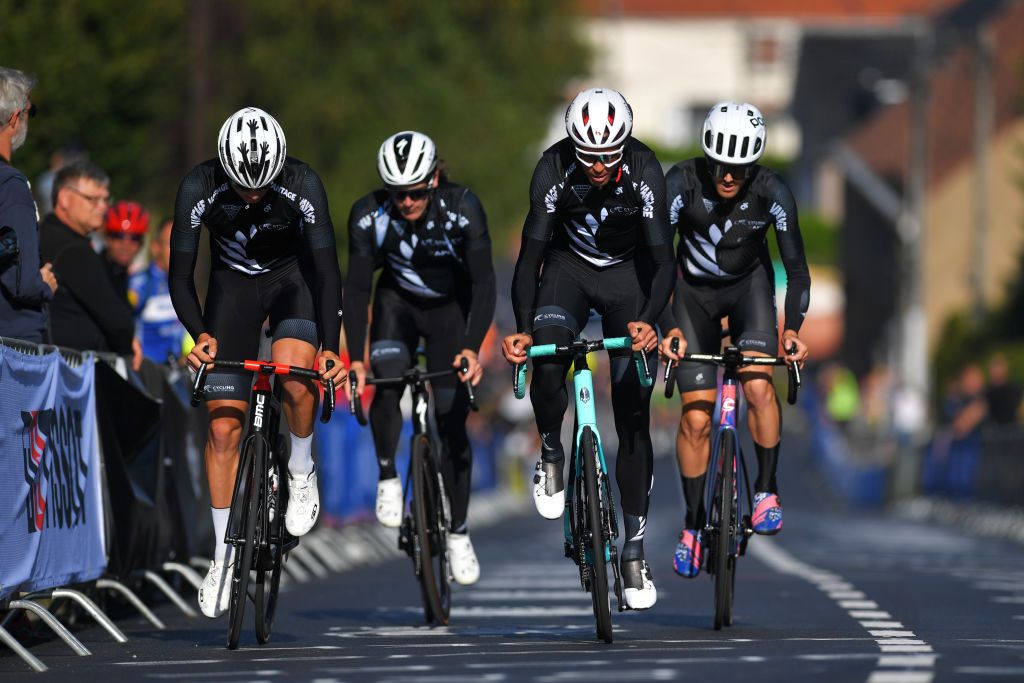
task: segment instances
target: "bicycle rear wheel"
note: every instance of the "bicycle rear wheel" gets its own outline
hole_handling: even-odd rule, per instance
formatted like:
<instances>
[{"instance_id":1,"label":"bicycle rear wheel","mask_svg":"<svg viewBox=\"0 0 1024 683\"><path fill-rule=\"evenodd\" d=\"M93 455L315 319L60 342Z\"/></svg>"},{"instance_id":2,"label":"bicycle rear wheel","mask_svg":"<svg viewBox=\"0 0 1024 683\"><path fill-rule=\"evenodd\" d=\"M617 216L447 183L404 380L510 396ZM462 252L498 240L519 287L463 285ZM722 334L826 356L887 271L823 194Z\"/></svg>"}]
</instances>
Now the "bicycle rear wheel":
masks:
<instances>
[{"instance_id":1,"label":"bicycle rear wheel","mask_svg":"<svg viewBox=\"0 0 1024 683\"><path fill-rule=\"evenodd\" d=\"M256 550L256 532L263 479L262 472L266 467L266 443L262 437L257 436L248 440L243 450L236 479L236 486L232 503L232 512L240 511L238 528L244 532L241 544L234 547L235 554L232 575L227 647L232 650L237 648L241 631L250 576Z\"/></svg>"},{"instance_id":2,"label":"bicycle rear wheel","mask_svg":"<svg viewBox=\"0 0 1024 683\"><path fill-rule=\"evenodd\" d=\"M590 427L584 427L581 439L584 472L587 519L587 528L581 536L586 543L589 534L589 545L592 573L590 583L590 589L596 623L596 636L610 644L613 639L608 585L606 551L606 536L603 509L610 501L603 500L600 494L600 488L596 440Z\"/></svg>"},{"instance_id":3,"label":"bicycle rear wheel","mask_svg":"<svg viewBox=\"0 0 1024 683\"><path fill-rule=\"evenodd\" d=\"M258 520L259 524L258 529L263 529L263 533L259 534L261 552L257 560L255 594L255 617L257 641L261 644L267 643L270 639L273 621L276 610L283 558L285 494L286 486L281 475L281 465L285 451L284 438L281 434L277 436L274 452L270 454L267 464L268 480L277 482L276 490L266 490L260 501ZM270 520L269 511L274 509L274 518Z\"/></svg>"},{"instance_id":4,"label":"bicycle rear wheel","mask_svg":"<svg viewBox=\"0 0 1024 683\"><path fill-rule=\"evenodd\" d=\"M735 462L735 434L730 430L723 430L721 437L718 459L718 495L714 505L717 509L717 522L715 532L715 604L714 629L719 630L725 625L731 624L731 607L735 558L731 555L732 539L734 533L733 514L734 493L733 488L734 481L733 470Z\"/></svg>"},{"instance_id":5,"label":"bicycle rear wheel","mask_svg":"<svg viewBox=\"0 0 1024 683\"><path fill-rule=\"evenodd\" d=\"M424 606L425 617L428 623L448 625L451 602L446 549L447 523L443 509L442 483L432 455L430 441L426 435L421 434L413 438L411 459L414 530L419 559L418 574Z\"/></svg>"}]
</instances>

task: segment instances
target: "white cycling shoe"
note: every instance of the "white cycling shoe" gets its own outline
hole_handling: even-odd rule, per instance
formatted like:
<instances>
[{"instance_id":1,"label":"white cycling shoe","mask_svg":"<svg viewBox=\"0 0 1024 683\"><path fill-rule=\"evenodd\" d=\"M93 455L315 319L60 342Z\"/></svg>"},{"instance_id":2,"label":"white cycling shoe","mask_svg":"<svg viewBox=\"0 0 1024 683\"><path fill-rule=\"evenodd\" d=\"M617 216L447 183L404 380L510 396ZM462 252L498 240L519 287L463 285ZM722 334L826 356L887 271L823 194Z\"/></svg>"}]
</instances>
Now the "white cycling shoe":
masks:
<instances>
[{"instance_id":1,"label":"white cycling shoe","mask_svg":"<svg viewBox=\"0 0 1024 683\"><path fill-rule=\"evenodd\" d=\"M199 589L198 600L201 612L208 618L217 618L229 609L230 599L230 587L233 564L220 563L213 561L203 582Z\"/></svg>"},{"instance_id":2,"label":"white cycling shoe","mask_svg":"<svg viewBox=\"0 0 1024 683\"><path fill-rule=\"evenodd\" d=\"M401 525L403 509L402 486L400 478L396 477L378 481L375 511L378 521L384 526L390 528L396 528Z\"/></svg>"},{"instance_id":3,"label":"white cycling shoe","mask_svg":"<svg viewBox=\"0 0 1024 683\"><path fill-rule=\"evenodd\" d=\"M315 469L307 475L293 476L290 472L288 476L289 500L285 516L285 525L288 532L293 536L299 537L309 532L317 520L320 509L320 504L316 473Z\"/></svg>"},{"instance_id":4,"label":"white cycling shoe","mask_svg":"<svg viewBox=\"0 0 1024 683\"><path fill-rule=\"evenodd\" d=\"M645 560L639 559L637 560L621 561L620 565L622 578L624 586L624 597L628 608L636 610L645 610L650 608L657 602L657 591L652 578L649 567Z\"/></svg>"},{"instance_id":5,"label":"white cycling shoe","mask_svg":"<svg viewBox=\"0 0 1024 683\"><path fill-rule=\"evenodd\" d=\"M542 459L536 463L533 490L533 497L537 510L542 517L551 520L559 519L563 516L565 504L565 493L563 479L564 460L553 464Z\"/></svg>"},{"instance_id":6,"label":"white cycling shoe","mask_svg":"<svg viewBox=\"0 0 1024 683\"><path fill-rule=\"evenodd\" d=\"M471 585L477 582L480 576L480 567L473 547L468 534L448 533L447 548L449 563L454 580L461 585Z\"/></svg>"}]
</instances>

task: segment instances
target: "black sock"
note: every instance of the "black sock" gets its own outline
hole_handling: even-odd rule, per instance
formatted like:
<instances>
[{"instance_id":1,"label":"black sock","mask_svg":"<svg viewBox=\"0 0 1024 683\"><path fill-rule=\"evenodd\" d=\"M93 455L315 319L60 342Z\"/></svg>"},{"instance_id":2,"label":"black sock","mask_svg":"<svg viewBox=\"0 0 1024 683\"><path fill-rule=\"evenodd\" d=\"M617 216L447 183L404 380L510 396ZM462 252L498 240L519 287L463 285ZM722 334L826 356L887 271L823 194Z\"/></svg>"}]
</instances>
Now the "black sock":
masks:
<instances>
[{"instance_id":1,"label":"black sock","mask_svg":"<svg viewBox=\"0 0 1024 683\"><path fill-rule=\"evenodd\" d=\"M646 524L646 517L633 515L623 512L626 539L621 556L621 561L644 559L643 540Z\"/></svg>"},{"instance_id":2,"label":"black sock","mask_svg":"<svg viewBox=\"0 0 1024 683\"><path fill-rule=\"evenodd\" d=\"M396 478L398 475L393 458L388 464L382 463L379 472L379 481Z\"/></svg>"},{"instance_id":3,"label":"black sock","mask_svg":"<svg viewBox=\"0 0 1024 683\"><path fill-rule=\"evenodd\" d=\"M693 477L681 476L684 498L687 510L685 518L685 529L696 530L703 525L704 513L704 492L706 473Z\"/></svg>"},{"instance_id":4,"label":"black sock","mask_svg":"<svg viewBox=\"0 0 1024 683\"><path fill-rule=\"evenodd\" d=\"M778 493L776 475L780 442L774 446L769 448L761 446L755 442L754 445L759 467L758 475L754 487L756 492L761 492Z\"/></svg>"},{"instance_id":5,"label":"black sock","mask_svg":"<svg viewBox=\"0 0 1024 683\"><path fill-rule=\"evenodd\" d=\"M541 436L542 446L541 457L544 462L551 463L559 463L564 461L564 454L560 440L560 435L556 432L551 432L543 433L542 431Z\"/></svg>"},{"instance_id":6,"label":"black sock","mask_svg":"<svg viewBox=\"0 0 1024 683\"><path fill-rule=\"evenodd\" d=\"M454 534L468 534L468 529L467 524L464 520L460 523L456 524L453 522L450 532Z\"/></svg>"}]
</instances>

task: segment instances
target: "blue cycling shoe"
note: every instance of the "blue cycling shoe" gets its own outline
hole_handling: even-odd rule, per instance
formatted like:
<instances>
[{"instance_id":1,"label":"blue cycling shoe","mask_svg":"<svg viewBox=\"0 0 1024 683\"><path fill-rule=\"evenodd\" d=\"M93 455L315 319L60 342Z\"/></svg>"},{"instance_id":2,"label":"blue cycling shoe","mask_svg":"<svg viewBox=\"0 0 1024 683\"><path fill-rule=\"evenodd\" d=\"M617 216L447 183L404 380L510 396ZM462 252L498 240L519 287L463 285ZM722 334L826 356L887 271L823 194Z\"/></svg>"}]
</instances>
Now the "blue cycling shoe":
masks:
<instances>
[{"instance_id":1,"label":"blue cycling shoe","mask_svg":"<svg viewBox=\"0 0 1024 683\"><path fill-rule=\"evenodd\" d=\"M758 534L767 535L777 534L781 530L783 523L783 516L780 502L776 493L762 492L757 492L754 497L753 531Z\"/></svg>"},{"instance_id":2,"label":"blue cycling shoe","mask_svg":"<svg viewBox=\"0 0 1024 683\"><path fill-rule=\"evenodd\" d=\"M700 573L702 555L701 534L696 531L685 529L680 534L679 541L673 557L673 569L680 576L687 578L694 578Z\"/></svg>"}]
</instances>

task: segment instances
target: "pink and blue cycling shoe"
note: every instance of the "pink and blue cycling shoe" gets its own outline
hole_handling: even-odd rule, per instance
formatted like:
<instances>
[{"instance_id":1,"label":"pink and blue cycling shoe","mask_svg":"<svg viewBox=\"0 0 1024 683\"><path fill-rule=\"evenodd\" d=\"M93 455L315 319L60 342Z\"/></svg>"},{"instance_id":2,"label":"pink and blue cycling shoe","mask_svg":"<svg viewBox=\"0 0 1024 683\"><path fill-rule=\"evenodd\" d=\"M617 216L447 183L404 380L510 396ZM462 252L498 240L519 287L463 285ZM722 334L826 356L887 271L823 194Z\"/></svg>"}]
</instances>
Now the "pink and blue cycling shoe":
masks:
<instances>
[{"instance_id":1,"label":"pink and blue cycling shoe","mask_svg":"<svg viewBox=\"0 0 1024 683\"><path fill-rule=\"evenodd\" d=\"M754 532L763 535L774 535L781 530L783 523L782 509L777 494L766 492L757 492L753 498L754 512L752 522Z\"/></svg>"},{"instance_id":2,"label":"pink and blue cycling shoe","mask_svg":"<svg viewBox=\"0 0 1024 683\"><path fill-rule=\"evenodd\" d=\"M687 529L682 531L673 558L673 569L679 575L686 578L693 578L699 574L701 565L702 546L699 532Z\"/></svg>"}]
</instances>

